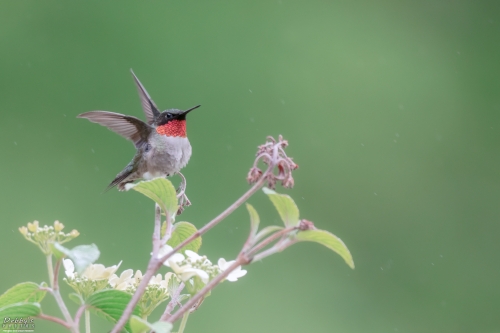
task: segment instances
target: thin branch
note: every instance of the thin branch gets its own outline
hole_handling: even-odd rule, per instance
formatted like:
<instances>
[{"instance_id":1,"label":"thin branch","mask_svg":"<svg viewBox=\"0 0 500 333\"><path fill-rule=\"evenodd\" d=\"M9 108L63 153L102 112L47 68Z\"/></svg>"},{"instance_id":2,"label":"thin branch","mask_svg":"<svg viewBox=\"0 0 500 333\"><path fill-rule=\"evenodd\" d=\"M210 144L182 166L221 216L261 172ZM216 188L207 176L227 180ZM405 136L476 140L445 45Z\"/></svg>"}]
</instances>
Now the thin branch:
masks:
<instances>
[{"instance_id":1,"label":"thin branch","mask_svg":"<svg viewBox=\"0 0 500 333\"><path fill-rule=\"evenodd\" d=\"M59 290L52 290L52 294L56 301L66 321L66 322L70 327L71 332L78 332L78 331L75 327L73 321L69 312L59 292Z\"/></svg>"},{"instance_id":2,"label":"thin branch","mask_svg":"<svg viewBox=\"0 0 500 333\"><path fill-rule=\"evenodd\" d=\"M53 288L54 275L52 259L52 255L50 254L46 256L46 261L48 269L49 279L50 284L51 282L51 288Z\"/></svg>"},{"instance_id":3,"label":"thin branch","mask_svg":"<svg viewBox=\"0 0 500 333\"><path fill-rule=\"evenodd\" d=\"M224 271L218 275L213 279L195 295L190 299L170 317L167 321L173 323L177 320L184 315L185 312L190 310L193 306L218 284L222 281L234 270L239 266L246 264L248 260L242 256L239 256L231 266L230 266Z\"/></svg>"},{"instance_id":4,"label":"thin branch","mask_svg":"<svg viewBox=\"0 0 500 333\"><path fill-rule=\"evenodd\" d=\"M161 209L159 205L155 203L155 220L153 236L153 257L156 257L159 251L160 245L161 247L160 240L161 218Z\"/></svg>"},{"instance_id":5,"label":"thin branch","mask_svg":"<svg viewBox=\"0 0 500 333\"><path fill-rule=\"evenodd\" d=\"M82 304L78 309L75 315L74 322L76 327L79 327L79 322L81 317L85 310L87 306L86 304Z\"/></svg>"},{"instance_id":6,"label":"thin branch","mask_svg":"<svg viewBox=\"0 0 500 333\"><path fill-rule=\"evenodd\" d=\"M280 238L292 231L298 229L298 225L293 227L288 227L277 232L276 232L255 246L247 252L247 257L251 258L260 250L264 248L271 243L279 238Z\"/></svg>"},{"instance_id":7,"label":"thin branch","mask_svg":"<svg viewBox=\"0 0 500 333\"><path fill-rule=\"evenodd\" d=\"M161 242L160 246L164 245L170 239L172 231L172 218L171 214L167 213L166 214L166 224L165 233L161 240ZM160 235L161 237L161 234Z\"/></svg>"},{"instance_id":8,"label":"thin branch","mask_svg":"<svg viewBox=\"0 0 500 333\"><path fill-rule=\"evenodd\" d=\"M160 321L167 321L170 317L170 315L173 310L178 302L179 297L185 285L182 281L181 283L172 296L171 294L171 299L169 303L168 303L164 312L160 319Z\"/></svg>"},{"instance_id":9,"label":"thin branch","mask_svg":"<svg viewBox=\"0 0 500 333\"><path fill-rule=\"evenodd\" d=\"M60 259L56 261L56 264L54 269L54 273L52 285L54 290L59 290L58 280L58 276L60 268L61 262L62 259Z\"/></svg>"},{"instance_id":10,"label":"thin branch","mask_svg":"<svg viewBox=\"0 0 500 333\"><path fill-rule=\"evenodd\" d=\"M298 242L298 241L294 240L292 241L288 239L268 249L257 254L253 257L253 261L259 261L270 255L277 253L282 251L288 247Z\"/></svg>"},{"instance_id":11,"label":"thin branch","mask_svg":"<svg viewBox=\"0 0 500 333\"><path fill-rule=\"evenodd\" d=\"M54 322L70 330L71 326L63 320L59 318L48 315L43 314L39 314L37 317L41 319L42 319Z\"/></svg>"},{"instance_id":12,"label":"thin branch","mask_svg":"<svg viewBox=\"0 0 500 333\"><path fill-rule=\"evenodd\" d=\"M178 330L178 333L183 333L186 326L186 325L190 312L188 311L184 313L181 323Z\"/></svg>"},{"instance_id":13,"label":"thin branch","mask_svg":"<svg viewBox=\"0 0 500 333\"><path fill-rule=\"evenodd\" d=\"M161 265L162 264L158 265L158 260L156 256L152 256L148 265L148 268L145 273L131 300L128 304L119 320L113 328L110 333L116 333L120 332L127 322L132 314L133 310L137 304L144 293L149 283L149 282Z\"/></svg>"},{"instance_id":14,"label":"thin branch","mask_svg":"<svg viewBox=\"0 0 500 333\"><path fill-rule=\"evenodd\" d=\"M56 265L54 270L52 263L52 255L47 255L47 264L49 272L49 275L51 286L50 290L49 290L55 299L66 321L65 323L72 332L76 332L78 331L75 327L71 316L59 292L58 281L58 277L61 260L57 260Z\"/></svg>"}]
</instances>

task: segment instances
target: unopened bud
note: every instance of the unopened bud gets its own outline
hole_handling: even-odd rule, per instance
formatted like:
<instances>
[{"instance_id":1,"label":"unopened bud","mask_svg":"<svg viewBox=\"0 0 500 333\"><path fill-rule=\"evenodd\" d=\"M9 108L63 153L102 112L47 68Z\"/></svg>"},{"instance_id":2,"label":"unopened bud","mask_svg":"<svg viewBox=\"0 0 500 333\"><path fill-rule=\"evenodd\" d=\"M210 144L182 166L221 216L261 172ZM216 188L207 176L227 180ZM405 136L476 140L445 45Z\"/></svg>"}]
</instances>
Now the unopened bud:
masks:
<instances>
[{"instance_id":1,"label":"unopened bud","mask_svg":"<svg viewBox=\"0 0 500 333\"><path fill-rule=\"evenodd\" d=\"M58 221L56 220L54 223L54 230L57 232L62 231L60 230L64 229L64 225Z\"/></svg>"},{"instance_id":2,"label":"unopened bud","mask_svg":"<svg viewBox=\"0 0 500 333\"><path fill-rule=\"evenodd\" d=\"M33 223L28 223L28 227L27 225L28 230L34 233L37 232L37 231L39 227L39 222L35 220Z\"/></svg>"},{"instance_id":3,"label":"unopened bud","mask_svg":"<svg viewBox=\"0 0 500 333\"><path fill-rule=\"evenodd\" d=\"M24 236L26 236L28 233L28 229L24 226L23 226L19 228L20 233Z\"/></svg>"},{"instance_id":4,"label":"unopened bud","mask_svg":"<svg viewBox=\"0 0 500 333\"><path fill-rule=\"evenodd\" d=\"M303 219L302 219L299 224L299 230L305 231L306 230L315 230L316 228L313 222Z\"/></svg>"},{"instance_id":5,"label":"unopened bud","mask_svg":"<svg viewBox=\"0 0 500 333\"><path fill-rule=\"evenodd\" d=\"M78 236L79 236L80 233L76 230L75 229L71 231L69 235L74 238Z\"/></svg>"}]
</instances>

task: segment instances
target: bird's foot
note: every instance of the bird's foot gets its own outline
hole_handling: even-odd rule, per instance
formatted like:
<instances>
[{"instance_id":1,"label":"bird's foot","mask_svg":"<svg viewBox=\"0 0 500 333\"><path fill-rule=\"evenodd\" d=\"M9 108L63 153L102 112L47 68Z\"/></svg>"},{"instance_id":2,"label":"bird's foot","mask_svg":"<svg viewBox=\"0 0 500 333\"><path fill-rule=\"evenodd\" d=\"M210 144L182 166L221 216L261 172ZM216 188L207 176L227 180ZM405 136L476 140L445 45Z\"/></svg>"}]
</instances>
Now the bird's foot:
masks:
<instances>
[{"instance_id":1,"label":"bird's foot","mask_svg":"<svg viewBox=\"0 0 500 333\"><path fill-rule=\"evenodd\" d=\"M177 214L178 215L179 215L183 212L184 208L184 207L192 205L185 193L186 187L187 187L187 183L186 179L181 172L176 173L181 177L181 182L178 189L177 190L177 196L179 204L179 208Z\"/></svg>"}]
</instances>

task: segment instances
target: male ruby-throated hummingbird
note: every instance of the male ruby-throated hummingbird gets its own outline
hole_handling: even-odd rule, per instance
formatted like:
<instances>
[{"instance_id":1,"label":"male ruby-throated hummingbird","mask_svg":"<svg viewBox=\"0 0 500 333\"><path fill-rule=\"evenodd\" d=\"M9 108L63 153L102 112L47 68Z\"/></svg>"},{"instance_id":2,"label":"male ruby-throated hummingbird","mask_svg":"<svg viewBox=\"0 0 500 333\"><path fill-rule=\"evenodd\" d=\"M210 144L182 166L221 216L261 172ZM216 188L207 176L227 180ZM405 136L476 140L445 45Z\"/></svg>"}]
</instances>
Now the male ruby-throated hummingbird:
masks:
<instances>
[{"instance_id":1,"label":"male ruby-throated hummingbird","mask_svg":"<svg viewBox=\"0 0 500 333\"><path fill-rule=\"evenodd\" d=\"M193 152L186 133L186 115L191 111L199 107L198 105L187 110L170 109L160 112L139 80L131 70L135 82L139 92L143 110L147 119L147 123L135 117L107 111L93 111L82 113L76 117L81 118L86 118L92 122L102 125L133 142L136 148L136 153L133 159L115 178L108 186L107 190L115 186L121 191L125 190L125 185L139 179L144 179L148 180L157 177L171 176L181 170L188 162Z\"/></svg>"}]
</instances>

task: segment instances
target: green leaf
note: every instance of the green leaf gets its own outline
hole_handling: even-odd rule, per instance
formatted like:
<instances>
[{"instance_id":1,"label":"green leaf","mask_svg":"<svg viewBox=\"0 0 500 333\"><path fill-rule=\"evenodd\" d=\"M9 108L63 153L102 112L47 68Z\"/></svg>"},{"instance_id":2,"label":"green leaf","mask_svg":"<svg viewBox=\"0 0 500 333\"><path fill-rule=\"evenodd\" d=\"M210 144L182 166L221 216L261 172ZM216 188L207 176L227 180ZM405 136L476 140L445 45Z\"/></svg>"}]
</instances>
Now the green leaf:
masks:
<instances>
[{"instance_id":1,"label":"green leaf","mask_svg":"<svg viewBox=\"0 0 500 333\"><path fill-rule=\"evenodd\" d=\"M93 312L102 317L106 319L116 323L121 316L127 305L130 301L133 296L123 291L115 290L103 290L97 292L93 294L87 299L86 303L90 306L89 309ZM133 310L133 314L138 316L140 315L139 308L137 307ZM125 329L129 332L131 331L129 324L125 325Z\"/></svg>"},{"instance_id":2,"label":"green leaf","mask_svg":"<svg viewBox=\"0 0 500 333\"><path fill-rule=\"evenodd\" d=\"M267 235L276 231L284 229L282 228L284 227L276 226L267 226L257 233L254 239L254 242L256 242L263 238Z\"/></svg>"},{"instance_id":3,"label":"green leaf","mask_svg":"<svg viewBox=\"0 0 500 333\"><path fill-rule=\"evenodd\" d=\"M192 224L188 222L179 222L174 224L173 225L171 238L167 241L167 245L169 245L174 248L197 231L196 227ZM191 242L180 250L180 252L187 250L193 251L197 253L202 244L202 240L200 236Z\"/></svg>"},{"instance_id":4,"label":"green leaf","mask_svg":"<svg viewBox=\"0 0 500 333\"><path fill-rule=\"evenodd\" d=\"M132 316L130 320L130 327L132 333L145 333L150 331L154 331L156 333L170 333L173 326L171 323L165 322L161 322L159 321L152 324L141 318L137 316Z\"/></svg>"},{"instance_id":5,"label":"green leaf","mask_svg":"<svg viewBox=\"0 0 500 333\"><path fill-rule=\"evenodd\" d=\"M46 291L40 290L40 286L35 283L31 282L25 282L16 285L9 289L4 293L0 297L0 309L9 305L21 302L31 302L39 303L45 297Z\"/></svg>"},{"instance_id":6,"label":"green leaf","mask_svg":"<svg viewBox=\"0 0 500 333\"><path fill-rule=\"evenodd\" d=\"M252 205L251 205L247 203L246 206L250 216L251 227L250 231L251 235L251 239L253 239L257 233L260 221L259 215Z\"/></svg>"},{"instance_id":7,"label":"green leaf","mask_svg":"<svg viewBox=\"0 0 500 333\"><path fill-rule=\"evenodd\" d=\"M38 316L41 312L41 308L39 303L28 303L20 302L22 303L17 303L6 306L0 308L0 317L5 324L5 318L12 317L34 317Z\"/></svg>"},{"instance_id":8,"label":"green leaf","mask_svg":"<svg viewBox=\"0 0 500 333\"><path fill-rule=\"evenodd\" d=\"M278 193L266 187L263 188L264 193L268 195L270 199L273 203L286 227L291 227L299 225L299 212L298 208L293 200L290 196Z\"/></svg>"},{"instance_id":9,"label":"green leaf","mask_svg":"<svg viewBox=\"0 0 500 333\"><path fill-rule=\"evenodd\" d=\"M69 294L68 295L69 299L70 299L74 302L79 305L81 305L85 303L81 295L80 295L76 293L71 293Z\"/></svg>"},{"instance_id":10,"label":"green leaf","mask_svg":"<svg viewBox=\"0 0 500 333\"><path fill-rule=\"evenodd\" d=\"M62 251L60 247L69 251L69 250L64 247L63 247L58 243L51 243L50 245L52 252L52 253L56 259L57 260L59 260L65 257L66 257L66 253Z\"/></svg>"},{"instance_id":11,"label":"green leaf","mask_svg":"<svg viewBox=\"0 0 500 333\"><path fill-rule=\"evenodd\" d=\"M301 241L311 241L316 242L325 246L340 255L351 268L354 269L354 263L351 254L346 246L341 239L329 232L324 230L306 230L304 231L300 231L296 234L295 239Z\"/></svg>"},{"instance_id":12,"label":"green leaf","mask_svg":"<svg viewBox=\"0 0 500 333\"><path fill-rule=\"evenodd\" d=\"M58 243L54 243L53 245L58 251L63 253L73 261L76 271L80 274L91 264L95 262L99 258L100 252L95 244L87 245L81 245L77 246L70 250L66 248Z\"/></svg>"},{"instance_id":13,"label":"green leaf","mask_svg":"<svg viewBox=\"0 0 500 333\"><path fill-rule=\"evenodd\" d=\"M178 209L178 203L176 191L174 187L170 181L164 178L160 177L147 181L142 181L136 184L130 185L130 188L143 194L154 201L160 206L164 213L168 212L170 216L175 217Z\"/></svg>"}]
</instances>

